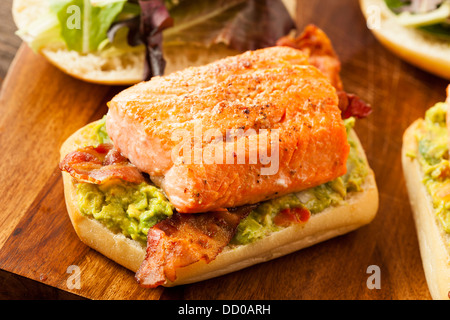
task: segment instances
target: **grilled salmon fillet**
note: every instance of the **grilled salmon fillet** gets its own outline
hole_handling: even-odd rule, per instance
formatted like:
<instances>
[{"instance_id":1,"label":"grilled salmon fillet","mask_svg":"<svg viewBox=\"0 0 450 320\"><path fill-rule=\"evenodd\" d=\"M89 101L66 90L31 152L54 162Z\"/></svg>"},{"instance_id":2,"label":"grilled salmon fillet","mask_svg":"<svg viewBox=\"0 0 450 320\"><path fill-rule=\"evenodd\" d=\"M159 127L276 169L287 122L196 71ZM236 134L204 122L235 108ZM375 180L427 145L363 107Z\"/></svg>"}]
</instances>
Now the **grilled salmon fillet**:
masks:
<instances>
[{"instance_id":1,"label":"grilled salmon fillet","mask_svg":"<svg viewBox=\"0 0 450 320\"><path fill-rule=\"evenodd\" d=\"M248 52L199 67L193 67L132 86L115 96L108 104L109 109L106 120L106 129L116 148L142 171L148 173L155 184L161 187L170 201L180 213L204 212L255 203L315 186L332 180L346 173L346 163L349 151L346 132L339 107L336 90L325 75L309 63L307 54L294 48L278 46Z\"/></svg>"}]
</instances>

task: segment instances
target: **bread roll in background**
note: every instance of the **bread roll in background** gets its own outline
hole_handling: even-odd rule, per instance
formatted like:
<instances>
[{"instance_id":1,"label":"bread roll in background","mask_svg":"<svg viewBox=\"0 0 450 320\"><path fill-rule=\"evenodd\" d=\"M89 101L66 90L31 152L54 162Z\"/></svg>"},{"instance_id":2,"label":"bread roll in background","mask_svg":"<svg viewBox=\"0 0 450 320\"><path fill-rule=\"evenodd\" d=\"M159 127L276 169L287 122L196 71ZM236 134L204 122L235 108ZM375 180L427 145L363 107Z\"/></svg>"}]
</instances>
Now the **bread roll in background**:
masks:
<instances>
[{"instance_id":1,"label":"bread roll in background","mask_svg":"<svg viewBox=\"0 0 450 320\"><path fill-rule=\"evenodd\" d=\"M362 11L366 19L369 28L377 39L388 49L402 59L419 68L446 79L450 79L450 40L443 40L420 31L412 27L405 27L399 24L396 20L396 16L386 5L384 0L359 0Z\"/></svg>"},{"instance_id":2,"label":"bread roll in background","mask_svg":"<svg viewBox=\"0 0 450 320\"><path fill-rule=\"evenodd\" d=\"M409 157L409 153L417 153L418 149L416 134L417 128L423 120L419 119L414 122L405 132L403 137L402 156L402 160L403 170L417 232L422 262L427 282L432 298L436 300L450 299L450 236L444 231L435 215L432 200L423 182L423 174L420 165L416 158Z\"/></svg>"},{"instance_id":3,"label":"bread roll in background","mask_svg":"<svg viewBox=\"0 0 450 320\"><path fill-rule=\"evenodd\" d=\"M47 60L67 74L84 81L110 85L131 85L142 81L144 76L144 70L145 48L138 52L130 52L114 57L106 57L99 53L95 52L84 54L69 50L62 45L53 45L42 48L40 52ZM222 44L218 44L208 47L191 44L189 45L177 45L163 46L164 56L166 63L165 74L183 69L187 66L194 66L203 65L221 58L240 53ZM48 11L48 1L34 0L14 0L12 10L14 21L19 29L25 28L37 18ZM294 20L296 11L296 0L282 0Z\"/></svg>"}]
</instances>

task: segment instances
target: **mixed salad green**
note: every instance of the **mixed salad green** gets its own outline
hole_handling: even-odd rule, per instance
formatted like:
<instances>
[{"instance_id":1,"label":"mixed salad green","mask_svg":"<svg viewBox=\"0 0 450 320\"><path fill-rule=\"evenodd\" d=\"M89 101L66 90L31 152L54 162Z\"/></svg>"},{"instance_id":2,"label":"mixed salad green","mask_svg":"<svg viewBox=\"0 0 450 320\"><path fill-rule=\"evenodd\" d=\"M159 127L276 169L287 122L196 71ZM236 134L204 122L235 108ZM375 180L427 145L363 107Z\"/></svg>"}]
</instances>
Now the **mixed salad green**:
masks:
<instances>
[{"instance_id":1,"label":"mixed salad green","mask_svg":"<svg viewBox=\"0 0 450 320\"><path fill-rule=\"evenodd\" d=\"M295 28L295 23L281 0L264 1L252 0L123 0L46 0L50 9L25 28L18 30L17 34L30 45L33 50L37 51L50 45L60 45L83 54L95 52L108 56L120 55L133 50L146 50L146 79L164 73L165 63L162 50L163 37L165 45L191 43L207 46L221 42L238 51L250 50L275 45L277 40Z\"/></svg>"},{"instance_id":2,"label":"mixed salad green","mask_svg":"<svg viewBox=\"0 0 450 320\"><path fill-rule=\"evenodd\" d=\"M81 53L100 51L106 47L107 42L110 42L107 36L108 31L114 22L134 15L136 16L140 14L140 9L138 5L124 0L104 0L100 1L70 0L48 0L50 10L45 14L38 18L25 28L17 31L19 35L26 37L27 42L32 49L36 51L51 43L64 43L69 50L74 50Z\"/></svg>"},{"instance_id":3,"label":"mixed salad green","mask_svg":"<svg viewBox=\"0 0 450 320\"><path fill-rule=\"evenodd\" d=\"M450 0L384 0L389 9L395 13L400 24L407 27L413 27L440 38L446 40L450 41Z\"/></svg>"}]
</instances>

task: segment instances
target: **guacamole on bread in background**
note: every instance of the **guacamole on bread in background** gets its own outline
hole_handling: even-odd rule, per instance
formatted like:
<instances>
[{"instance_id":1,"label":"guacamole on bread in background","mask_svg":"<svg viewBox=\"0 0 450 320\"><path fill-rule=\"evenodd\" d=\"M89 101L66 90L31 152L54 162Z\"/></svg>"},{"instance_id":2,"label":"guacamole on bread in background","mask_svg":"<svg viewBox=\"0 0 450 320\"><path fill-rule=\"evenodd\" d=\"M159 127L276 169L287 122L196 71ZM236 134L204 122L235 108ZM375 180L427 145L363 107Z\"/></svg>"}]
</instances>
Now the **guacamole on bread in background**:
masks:
<instances>
[{"instance_id":1,"label":"guacamole on bread in background","mask_svg":"<svg viewBox=\"0 0 450 320\"><path fill-rule=\"evenodd\" d=\"M443 228L446 233L450 233L450 167L448 153L448 134L446 122L446 117L447 109L445 103L438 103L427 111L424 119L420 124L416 132L416 136L418 144L418 154L409 153L408 155L412 157L417 157L422 169L424 176L423 182L432 199L435 213Z\"/></svg>"}]
</instances>

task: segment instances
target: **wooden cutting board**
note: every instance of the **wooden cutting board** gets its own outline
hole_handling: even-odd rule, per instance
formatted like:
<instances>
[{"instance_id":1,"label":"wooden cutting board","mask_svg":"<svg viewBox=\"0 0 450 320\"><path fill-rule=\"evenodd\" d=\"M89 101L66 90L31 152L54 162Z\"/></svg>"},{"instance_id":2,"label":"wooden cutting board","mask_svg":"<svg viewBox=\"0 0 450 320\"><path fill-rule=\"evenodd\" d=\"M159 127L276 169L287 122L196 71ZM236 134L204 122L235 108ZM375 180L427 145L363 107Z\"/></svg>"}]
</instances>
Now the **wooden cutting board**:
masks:
<instances>
[{"instance_id":1,"label":"wooden cutting board","mask_svg":"<svg viewBox=\"0 0 450 320\"><path fill-rule=\"evenodd\" d=\"M323 0L319 1L299 1L299 29L310 23L318 25L329 35L342 62L342 77L347 92L355 93L372 105L374 111L368 118L357 121L356 130L366 150L369 161L375 172L380 194L380 206L376 219L370 224L350 233L272 261L214 279L180 287L149 290L140 288L135 282L133 273L108 260L79 241L68 218L65 206L61 174L58 168L59 149L63 141L80 127L103 116L107 112L106 102L123 88L89 84L66 76L22 44L3 84L0 101L0 266L2 277L1 295L19 298L43 298L38 295L50 287L53 293L50 297L102 299L395 299L430 299L419 252L416 234L401 169L400 152L403 130L436 102L444 100L447 81L421 71L403 62L382 47L369 32L356 1L350 0ZM379 267L380 287L370 289L367 284L372 273L370 265ZM80 287L74 287L72 266L79 268Z\"/></svg>"}]
</instances>

